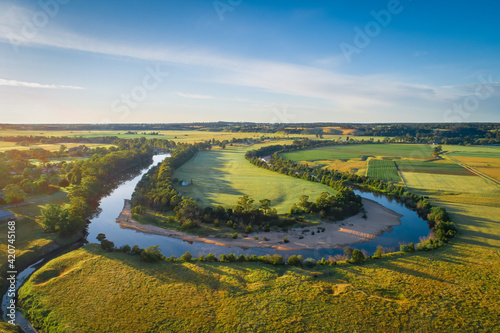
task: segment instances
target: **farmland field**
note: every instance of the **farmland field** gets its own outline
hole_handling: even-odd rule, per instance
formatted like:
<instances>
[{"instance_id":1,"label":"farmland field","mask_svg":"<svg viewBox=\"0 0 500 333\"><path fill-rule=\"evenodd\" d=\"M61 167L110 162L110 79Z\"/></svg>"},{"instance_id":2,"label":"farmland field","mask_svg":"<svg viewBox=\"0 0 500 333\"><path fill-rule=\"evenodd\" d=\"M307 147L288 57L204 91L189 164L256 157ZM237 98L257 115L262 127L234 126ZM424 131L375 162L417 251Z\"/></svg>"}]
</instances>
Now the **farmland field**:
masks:
<instances>
[{"instance_id":1,"label":"farmland field","mask_svg":"<svg viewBox=\"0 0 500 333\"><path fill-rule=\"evenodd\" d=\"M454 163L449 162L433 161L428 161L424 162L418 161L397 161L396 163L398 167L401 172L412 172L421 173L458 175L469 176L474 176L474 174L462 167Z\"/></svg>"},{"instance_id":2,"label":"farmland field","mask_svg":"<svg viewBox=\"0 0 500 333\"><path fill-rule=\"evenodd\" d=\"M183 194L197 198L201 205L214 205L233 206L240 196L248 195L257 201L266 198L272 200L272 206L282 213L288 212L293 203L297 202L301 194L306 194L315 199L322 192L336 193L328 186L283 175L256 167L248 162L244 157L245 152L254 147L246 147L223 150L213 150L209 152L199 152L196 156L181 167L175 173L175 177L193 184L186 186L178 186L178 190Z\"/></svg>"},{"instance_id":3,"label":"farmland field","mask_svg":"<svg viewBox=\"0 0 500 333\"><path fill-rule=\"evenodd\" d=\"M393 144L347 144L343 145L339 145L322 147L291 152L282 153L282 157L295 161L304 161L331 160L335 159L346 160L363 157L382 157L399 159L402 158L407 158L419 160L426 160L431 159L432 150L429 146L425 145Z\"/></svg>"},{"instance_id":4,"label":"farmland field","mask_svg":"<svg viewBox=\"0 0 500 333\"><path fill-rule=\"evenodd\" d=\"M0 152L11 150L26 150L40 148L51 151L59 151L61 144L39 144L27 146L22 146L14 144L16 143L10 142L0 141ZM63 143L68 148L78 147L79 146L84 145L90 148L103 147L112 147L113 145L102 144L82 143Z\"/></svg>"},{"instance_id":5,"label":"farmland field","mask_svg":"<svg viewBox=\"0 0 500 333\"><path fill-rule=\"evenodd\" d=\"M399 182L401 181L399 174L394 161L384 160L373 160L373 159L369 161L369 165L368 169L367 176L375 179Z\"/></svg>"}]
</instances>

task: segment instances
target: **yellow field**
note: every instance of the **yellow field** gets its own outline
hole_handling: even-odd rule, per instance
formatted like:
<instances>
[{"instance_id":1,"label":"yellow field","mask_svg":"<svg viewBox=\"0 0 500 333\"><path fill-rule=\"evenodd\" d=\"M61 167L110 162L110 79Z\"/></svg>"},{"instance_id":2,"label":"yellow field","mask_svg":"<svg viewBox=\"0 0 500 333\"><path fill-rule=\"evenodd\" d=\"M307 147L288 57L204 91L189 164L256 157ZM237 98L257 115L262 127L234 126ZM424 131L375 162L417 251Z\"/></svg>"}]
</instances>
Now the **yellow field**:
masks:
<instances>
[{"instance_id":1,"label":"yellow field","mask_svg":"<svg viewBox=\"0 0 500 333\"><path fill-rule=\"evenodd\" d=\"M402 173L406 181L408 187L439 192L441 191L463 193L480 193L480 194L500 192L500 188L492 183L480 177L474 176L464 176L448 175L423 173L407 172Z\"/></svg>"},{"instance_id":2,"label":"yellow field","mask_svg":"<svg viewBox=\"0 0 500 333\"><path fill-rule=\"evenodd\" d=\"M14 143L10 142L0 141L0 152L11 150L27 150L31 149L40 148L51 151L59 151L61 144L39 144L27 146L19 146ZM83 145L84 145L90 148L103 147L112 147L113 145L100 144L82 143L64 143L63 145L69 148L77 147Z\"/></svg>"}]
</instances>

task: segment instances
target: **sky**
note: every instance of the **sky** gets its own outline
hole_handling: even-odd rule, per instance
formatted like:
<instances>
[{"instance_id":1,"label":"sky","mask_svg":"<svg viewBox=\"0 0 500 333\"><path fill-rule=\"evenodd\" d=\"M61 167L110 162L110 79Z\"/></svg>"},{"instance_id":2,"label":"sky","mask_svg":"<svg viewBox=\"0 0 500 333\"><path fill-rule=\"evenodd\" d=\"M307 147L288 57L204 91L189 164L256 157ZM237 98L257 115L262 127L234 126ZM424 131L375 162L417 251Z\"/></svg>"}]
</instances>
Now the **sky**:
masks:
<instances>
[{"instance_id":1,"label":"sky","mask_svg":"<svg viewBox=\"0 0 500 333\"><path fill-rule=\"evenodd\" d=\"M0 123L162 123L230 121L271 123L308 122L500 122L500 24L498 18L500 1L462 1L390 0L386 1L268 0L105 0L0 0Z\"/></svg>"}]
</instances>

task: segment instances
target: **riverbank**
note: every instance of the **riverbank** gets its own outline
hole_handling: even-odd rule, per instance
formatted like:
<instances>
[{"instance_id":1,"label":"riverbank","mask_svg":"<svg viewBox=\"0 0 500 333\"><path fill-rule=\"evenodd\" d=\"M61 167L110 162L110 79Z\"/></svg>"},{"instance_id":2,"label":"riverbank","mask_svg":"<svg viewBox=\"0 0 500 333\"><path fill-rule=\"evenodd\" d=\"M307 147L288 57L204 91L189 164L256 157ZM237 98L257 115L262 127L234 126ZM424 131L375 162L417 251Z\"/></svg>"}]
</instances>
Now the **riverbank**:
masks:
<instances>
[{"instance_id":1,"label":"riverbank","mask_svg":"<svg viewBox=\"0 0 500 333\"><path fill-rule=\"evenodd\" d=\"M191 242L200 242L231 247L252 248L273 248L277 250L293 250L338 248L368 241L401 224L401 215L369 199L363 199L363 203L367 216L366 220L359 214L337 222L324 222L309 228L294 228L286 232L255 232L244 237L240 236L238 239L214 237L216 236L199 237L178 231L161 228L156 226L139 223L132 218L130 201L126 199L124 207L116 221L121 228L132 229L145 233L165 236L180 239ZM319 234L316 229L325 229ZM286 236L289 243L283 242ZM307 229L311 231L304 232Z\"/></svg>"}]
</instances>

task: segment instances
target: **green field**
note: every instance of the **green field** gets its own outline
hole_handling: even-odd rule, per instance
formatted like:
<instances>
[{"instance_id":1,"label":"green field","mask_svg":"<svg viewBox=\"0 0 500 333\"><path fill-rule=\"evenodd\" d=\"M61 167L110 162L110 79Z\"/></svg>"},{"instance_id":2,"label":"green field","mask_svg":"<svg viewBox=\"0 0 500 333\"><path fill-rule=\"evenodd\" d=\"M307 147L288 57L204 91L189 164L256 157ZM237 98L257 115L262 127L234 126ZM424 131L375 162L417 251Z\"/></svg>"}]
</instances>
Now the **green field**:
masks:
<instances>
[{"instance_id":1,"label":"green field","mask_svg":"<svg viewBox=\"0 0 500 333\"><path fill-rule=\"evenodd\" d=\"M429 173L432 174L455 175L470 176L474 176L474 174L462 167L454 163L449 163L438 161L428 161L424 162L418 161L397 161L396 163L398 167L401 172Z\"/></svg>"},{"instance_id":2,"label":"green field","mask_svg":"<svg viewBox=\"0 0 500 333\"><path fill-rule=\"evenodd\" d=\"M401 178L400 177L394 161L386 160L375 160L373 159L369 161L367 176L375 179L391 181L396 182L400 182Z\"/></svg>"},{"instance_id":3,"label":"green field","mask_svg":"<svg viewBox=\"0 0 500 333\"><path fill-rule=\"evenodd\" d=\"M41 148L45 150L54 151L59 151L61 144L39 144L27 146L21 146L11 142L0 141L0 152L11 150L25 150ZM63 143L68 148L78 147L79 146L84 145L90 148L104 147L107 148L115 146L113 145L102 144L82 143Z\"/></svg>"},{"instance_id":4,"label":"green field","mask_svg":"<svg viewBox=\"0 0 500 333\"><path fill-rule=\"evenodd\" d=\"M202 206L213 205L234 206L240 196L248 195L257 201L264 198L272 200L272 207L276 208L280 214L288 212L293 203L296 203L302 194L309 195L313 200L323 192L336 193L333 189L328 186L283 175L257 167L249 163L244 157L245 152L256 147L245 147L222 150L214 150L206 152L199 152L196 156L181 167L173 175L180 180L184 180L193 184L186 186L178 186L178 190L183 194L197 198Z\"/></svg>"},{"instance_id":5,"label":"green field","mask_svg":"<svg viewBox=\"0 0 500 333\"><path fill-rule=\"evenodd\" d=\"M432 158L432 150L429 146L425 145L395 144L351 144L345 145L328 146L317 148L284 153L281 155L285 158L295 161L304 161L331 160L335 159L346 160L363 157L380 157L401 159L406 158L418 160L427 160Z\"/></svg>"}]
</instances>

